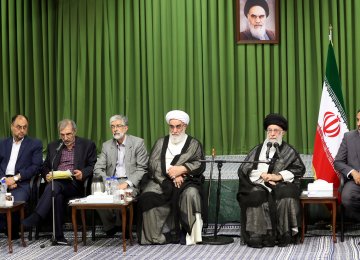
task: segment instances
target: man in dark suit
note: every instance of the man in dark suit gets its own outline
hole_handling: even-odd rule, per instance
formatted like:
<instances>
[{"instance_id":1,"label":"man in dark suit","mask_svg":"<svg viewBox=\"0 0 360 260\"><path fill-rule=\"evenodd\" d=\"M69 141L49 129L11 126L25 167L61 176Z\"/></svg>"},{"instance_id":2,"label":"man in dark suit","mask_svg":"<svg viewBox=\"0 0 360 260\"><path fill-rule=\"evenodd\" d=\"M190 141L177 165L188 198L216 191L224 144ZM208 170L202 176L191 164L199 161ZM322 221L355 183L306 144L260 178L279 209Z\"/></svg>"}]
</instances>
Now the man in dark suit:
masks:
<instances>
[{"instance_id":1,"label":"man in dark suit","mask_svg":"<svg viewBox=\"0 0 360 260\"><path fill-rule=\"evenodd\" d=\"M92 141L82 138L76 136L76 126L75 122L69 119L65 119L59 122L58 127L61 139L50 143L47 148L47 155L43 169L43 176L48 183L38 203L34 213L24 220L23 223L26 226L37 226L42 220L46 218L52 207L52 187L51 183L52 179L52 167L54 171L70 171L72 175L72 179L58 179L54 180L55 214L55 235L56 243L65 245L69 242L65 239L62 227L64 212L64 200L73 197L83 195L83 184L84 180L93 174L93 168L96 162L96 146Z\"/></svg>"},{"instance_id":2,"label":"man in dark suit","mask_svg":"<svg viewBox=\"0 0 360 260\"><path fill-rule=\"evenodd\" d=\"M357 129L345 133L341 144L337 154L334 161L334 168L344 176L345 182L341 196L342 196L342 202L346 210L345 213L347 216L356 220L360 221L360 153L360 108L357 112L356 121L357 119Z\"/></svg>"},{"instance_id":3,"label":"man in dark suit","mask_svg":"<svg viewBox=\"0 0 360 260\"><path fill-rule=\"evenodd\" d=\"M26 116L22 115L15 115L12 119L11 127L12 137L5 139L0 142L0 179L5 179L8 189L14 197L14 201L28 201L30 197L30 179L40 170L42 163L42 144L40 140L34 139L27 136L28 128L28 120ZM15 239L19 238L18 228L19 226L19 218L18 214L13 214L12 227L12 238ZM0 220L0 225L4 225L6 223L3 213Z\"/></svg>"}]
</instances>

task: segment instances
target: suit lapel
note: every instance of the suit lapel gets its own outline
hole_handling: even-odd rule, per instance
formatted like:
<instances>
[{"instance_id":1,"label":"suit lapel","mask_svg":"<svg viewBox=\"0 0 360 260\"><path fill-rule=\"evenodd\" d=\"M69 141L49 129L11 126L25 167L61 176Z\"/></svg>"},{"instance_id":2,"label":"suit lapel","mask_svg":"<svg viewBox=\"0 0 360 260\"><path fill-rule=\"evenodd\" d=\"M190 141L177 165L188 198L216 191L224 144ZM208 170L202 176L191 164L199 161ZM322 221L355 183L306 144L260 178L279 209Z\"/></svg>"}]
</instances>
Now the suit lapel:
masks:
<instances>
[{"instance_id":1,"label":"suit lapel","mask_svg":"<svg viewBox=\"0 0 360 260\"><path fill-rule=\"evenodd\" d=\"M132 152L131 152L133 148L133 143L131 139L128 135L127 137L125 147L125 153L124 160L125 168L127 176L128 176L128 173L130 173L130 163L129 163L131 160Z\"/></svg>"},{"instance_id":2,"label":"suit lapel","mask_svg":"<svg viewBox=\"0 0 360 260\"><path fill-rule=\"evenodd\" d=\"M354 132L353 138L351 138L351 141L354 141L355 146L354 147L357 154L358 160L359 162L360 160L360 148L359 150L360 144L360 138L359 133L357 130L355 131ZM352 151L347 151L350 152ZM359 170L358 168L357 170Z\"/></svg>"},{"instance_id":3,"label":"suit lapel","mask_svg":"<svg viewBox=\"0 0 360 260\"><path fill-rule=\"evenodd\" d=\"M79 159L81 156L81 151L83 150L81 146L81 142L78 141L80 140L76 137L75 143L74 156L74 170L77 169L79 169L78 163Z\"/></svg>"},{"instance_id":4,"label":"suit lapel","mask_svg":"<svg viewBox=\"0 0 360 260\"><path fill-rule=\"evenodd\" d=\"M28 138L24 137L24 139L21 143L17 159L17 160L16 164L18 162L21 157L23 153L26 148L28 142L29 142Z\"/></svg>"},{"instance_id":5,"label":"suit lapel","mask_svg":"<svg viewBox=\"0 0 360 260\"><path fill-rule=\"evenodd\" d=\"M6 146L6 156L5 154L6 161L8 164L10 157L12 148L13 138L11 137L7 139L5 144Z\"/></svg>"}]
</instances>

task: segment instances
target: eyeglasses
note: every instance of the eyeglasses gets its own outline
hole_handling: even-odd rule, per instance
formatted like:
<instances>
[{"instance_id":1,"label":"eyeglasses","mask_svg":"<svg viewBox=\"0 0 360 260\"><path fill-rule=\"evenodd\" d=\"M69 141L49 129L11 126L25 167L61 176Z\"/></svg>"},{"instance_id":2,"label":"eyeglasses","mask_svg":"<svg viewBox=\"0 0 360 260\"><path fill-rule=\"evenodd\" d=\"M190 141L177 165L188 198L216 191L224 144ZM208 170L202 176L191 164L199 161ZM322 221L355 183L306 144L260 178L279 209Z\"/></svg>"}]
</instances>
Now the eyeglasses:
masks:
<instances>
[{"instance_id":1,"label":"eyeglasses","mask_svg":"<svg viewBox=\"0 0 360 260\"><path fill-rule=\"evenodd\" d=\"M179 130L183 128L184 124L181 124L177 125L169 125L169 128L172 130L176 129Z\"/></svg>"},{"instance_id":2,"label":"eyeglasses","mask_svg":"<svg viewBox=\"0 0 360 260\"><path fill-rule=\"evenodd\" d=\"M282 132L284 130L278 129L268 129L266 130L267 134L269 134L273 132L276 134L278 134Z\"/></svg>"},{"instance_id":3,"label":"eyeglasses","mask_svg":"<svg viewBox=\"0 0 360 260\"><path fill-rule=\"evenodd\" d=\"M22 125L17 125L15 126L14 124L14 127L18 130L25 130L29 127L27 125L21 126Z\"/></svg>"},{"instance_id":4,"label":"eyeglasses","mask_svg":"<svg viewBox=\"0 0 360 260\"><path fill-rule=\"evenodd\" d=\"M71 132L67 133L60 133L60 137L63 138L67 137L71 138L75 133L76 132Z\"/></svg>"},{"instance_id":5,"label":"eyeglasses","mask_svg":"<svg viewBox=\"0 0 360 260\"><path fill-rule=\"evenodd\" d=\"M111 129L120 129L126 126L127 125L122 125L118 124L120 125L111 125Z\"/></svg>"}]
</instances>

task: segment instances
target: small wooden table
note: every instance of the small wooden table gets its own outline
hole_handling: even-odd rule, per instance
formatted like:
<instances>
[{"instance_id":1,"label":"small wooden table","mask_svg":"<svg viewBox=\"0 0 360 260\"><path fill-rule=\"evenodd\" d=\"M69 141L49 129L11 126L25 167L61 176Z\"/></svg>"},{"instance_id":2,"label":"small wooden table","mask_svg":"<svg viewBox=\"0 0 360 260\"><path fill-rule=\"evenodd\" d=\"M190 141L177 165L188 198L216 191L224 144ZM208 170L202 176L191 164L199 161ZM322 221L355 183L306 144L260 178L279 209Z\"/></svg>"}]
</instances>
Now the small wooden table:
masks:
<instances>
[{"instance_id":1,"label":"small wooden table","mask_svg":"<svg viewBox=\"0 0 360 260\"><path fill-rule=\"evenodd\" d=\"M14 206L0 206L0 213L5 213L7 217L7 225L8 239L9 253L13 253L12 242L12 236L11 238L12 230L12 212L20 211L20 220L24 220L24 210L25 202L23 201L15 201L13 205ZM20 226L21 234L21 243L23 247L26 247L26 244L24 240L24 231L22 223Z\"/></svg>"},{"instance_id":2,"label":"small wooden table","mask_svg":"<svg viewBox=\"0 0 360 260\"><path fill-rule=\"evenodd\" d=\"M332 216L332 226L333 242L335 243L337 242L336 233L336 215L337 209L338 193L337 189L333 191L333 196L327 197L308 197L308 195L301 194L300 199L302 210L302 228L301 241L299 241L303 244L306 225L306 218L307 214L306 209L306 204L331 204L332 206L331 214Z\"/></svg>"},{"instance_id":3,"label":"small wooden table","mask_svg":"<svg viewBox=\"0 0 360 260\"><path fill-rule=\"evenodd\" d=\"M69 204L72 208L72 222L74 230L74 252L77 252L77 227L76 210L79 209L81 210L82 228L83 226L82 235L82 239L85 246L86 244L86 232L85 209L120 209L122 213L122 232L123 248L123 252L126 252L126 239L125 235L126 229L126 209L129 208L129 229L130 245L132 245L133 239L132 235L133 213L133 202L127 202L126 204L112 203L89 203L79 201L81 202L76 202Z\"/></svg>"}]
</instances>

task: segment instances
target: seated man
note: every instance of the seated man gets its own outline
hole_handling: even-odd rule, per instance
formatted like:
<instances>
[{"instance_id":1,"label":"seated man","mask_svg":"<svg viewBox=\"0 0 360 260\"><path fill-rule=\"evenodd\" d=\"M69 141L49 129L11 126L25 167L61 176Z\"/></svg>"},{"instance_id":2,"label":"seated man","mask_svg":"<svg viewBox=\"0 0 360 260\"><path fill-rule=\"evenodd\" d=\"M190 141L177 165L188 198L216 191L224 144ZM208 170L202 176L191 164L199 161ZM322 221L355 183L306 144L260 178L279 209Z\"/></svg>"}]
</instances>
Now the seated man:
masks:
<instances>
[{"instance_id":1,"label":"seated man","mask_svg":"<svg viewBox=\"0 0 360 260\"><path fill-rule=\"evenodd\" d=\"M201 232L202 228L203 201L202 188L204 180L203 173L205 169L205 164L198 161L205 158L202 147L199 141L185 133L187 127L189 123L189 116L185 112L178 110L168 112L166 118L170 131L170 135L158 139L152 149L149 160L149 168L142 181L142 193L139 199L139 206L142 216L142 224L140 224L139 239L139 244L162 244L179 241L180 234L180 243L189 245L202 242Z\"/></svg>"},{"instance_id":2,"label":"seated man","mask_svg":"<svg viewBox=\"0 0 360 260\"><path fill-rule=\"evenodd\" d=\"M110 124L113 136L114 138L103 143L102 150L96 163L94 169L94 174L97 176L102 175L104 182L107 177L115 176L119 184L117 188L122 189L133 188L133 196L135 196L139 193L139 183L146 171L148 160L148 154L143 139L130 135L126 134L128 129L128 121L127 117L120 115L115 115L110 118ZM115 227L121 225L120 211L108 210L97 210L104 225L104 229L108 236L114 235L118 229Z\"/></svg>"},{"instance_id":3,"label":"seated man","mask_svg":"<svg viewBox=\"0 0 360 260\"><path fill-rule=\"evenodd\" d=\"M346 209L345 212L346 216L356 221L360 221L360 156L359 158L360 150L360 109L359 109L356 116L357 128L344 134L344 136L341 144L334 161L334 167L339 173L343 175L345 180L345 184L342 191L342 203Z\"/></svg>"},{"instance_id":4,"label":"seated man","mask_svg":"<svg viewBox=\"0 0 360 260\"><path fill-rule=\"evenodd\" d=\"M30 179L40 170L42 163L42 144L40 140L34 139L27 136L28 128L28 120L26 116L20 115L16 115L12 118L11 129L12 137L5 139L0 142L0 180L5 178L8 190L14 197L14 201L28 201L30 197ZM17 212L13 214L12 225L12 238L15 239L19 238L19 226L20 222L19 215ZM0 214L0 228L4 230L6 222L4 214Z\"/></svg>"},{"instance_id":5,"label":"seated man","mask_svg":"<svg viewBox=\"0 0 360 260\"><path fill-rule=\"evenodd\" d=\"M92 141L82 138L76 136L77 127L74 121L69 119L65 119L59 122L58 127L61 140L54 141L47 146L47 154L43 169L43 176L48 182L43 193L38 202L35 212L23 221L24 226L37 226L46 218L51 211L52 207L52 163L54 171L65 171L69 170L72 174L72 179L58 179L54 180L54 185L55 225L55 235L56 243L66 245L68 243L64 236L62 225L64 214L64 201L69 198L79 196L83 196L84 192L84 180L93 174L93 168L96 162L96 146Z\"/></svg>"},{"instance_id":6,"label":"seated man","mask_svg":"<svg viewBox=\"0 0 360 260\"><path fill-rule=\"evenodd\" d=\"M267 133L267 137L263 143L258 145L252 149L245 159L247 161L267 161L270 163L244 163L240 166L238 171L239 179L239 191L237 195L241 210L241 236L243 240L248 246L260 248L264 246L274 246L277 239L278 246L286 246L291 242L296 242L297 235L299 231L300 221L300 206L299 197L301 193L299 186L299 180L305 172L305 167L297 151L282 139L288 128L288 122L284 117L278 114L268 114L264 120L264 128Z\"/></svg>"}]
</instances>

